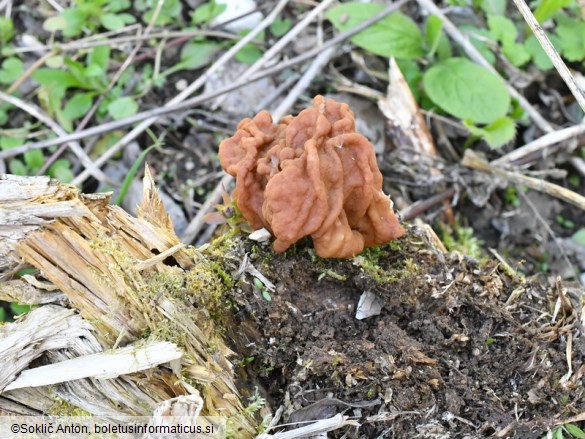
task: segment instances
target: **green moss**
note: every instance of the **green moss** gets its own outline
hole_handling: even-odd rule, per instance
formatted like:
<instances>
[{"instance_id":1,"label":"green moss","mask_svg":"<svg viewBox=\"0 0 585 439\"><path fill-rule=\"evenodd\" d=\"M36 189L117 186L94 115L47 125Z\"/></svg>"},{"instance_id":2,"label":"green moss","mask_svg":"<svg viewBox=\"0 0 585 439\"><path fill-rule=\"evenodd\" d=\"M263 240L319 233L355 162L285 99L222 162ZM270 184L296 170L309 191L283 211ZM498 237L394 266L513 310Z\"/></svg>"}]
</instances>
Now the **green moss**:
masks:
<instances>
[{"instance_id":1,"label":"green moss","mask_svg":"<svg viewBox=\"0 0 585 439\"><path fill-rule=\"evenodd\" d=\"M464 255L478 259L482 259L484 255L482 248L483 242L474 236L474 231L472 227L461 227L457 221L453 226L442 224L439 226L441 239L449 251L458 251Z\"/></svg>"},{"instance_id":2,"label":"green moss","mask_svg":"<svg viewBox=\"0 0 585 439\"><path fill-rule=\"evenodd\" d=\"M361 268L373 278L377 283L394 283L416 274L420 271L420 267L410 258L401 257L397 258L396 255L404 255L403 243L394 242L399 240L395 240L384 246L367 248L361 253L353 259L353 263Z\"/></svg>"},{"instance_id":3,"label":"green moss","mask_svg":"<svg viewBox=\"0 0 585 439\"><path fill-rule=\"evenodd\" d=\"M322 271L321 269L321 274L319 275L318 280L320 280L327 276L340 281L345 281L347 280L347 276L339 274L334 271L330 269L323 269Z\"/></svg>"},{"instance_id":4,"label":"green moss","mask_svg":"<svg viewBox=\"0 0 585 439\"><path fill-rule=\"evenodd\" d=\"M233 281L231 277L222 267L220 263L202 257L196 260L196 265L185 274L185 290L191 297L195 305L206 308L212 315L216 317L221 314L225 307L226 292L233 286Z\"/></svg>"},{"instance_id":5,"label":"green moss","mask_svg":"<svg viewBox=\"0 0 585 439\"><path fill-rule=\"evenodd\" d=\"M59 396L53 392L51 396L54 401L53 405L48 409L48 414L54 416L60 416L83 417L88 417L92 416L92 414L70 403Z\"/></svg>"},{"instance_id":6,"label":"green moss","mask_svg":"<svg viewBox=\"0 0 585 439\"><path fill-rule=\"evenodd\" d=\"M264 407L266 406L266 401L260 394L258 388L255 388L254 393L250 396L248 404L241 412L227 419L227 438L235 438L237 437L236 433L238 429L235 427L240 423L244 421L260 411ZM258 428L262 430L263 428L261 423Z\"/></svg>"}]
</instances>

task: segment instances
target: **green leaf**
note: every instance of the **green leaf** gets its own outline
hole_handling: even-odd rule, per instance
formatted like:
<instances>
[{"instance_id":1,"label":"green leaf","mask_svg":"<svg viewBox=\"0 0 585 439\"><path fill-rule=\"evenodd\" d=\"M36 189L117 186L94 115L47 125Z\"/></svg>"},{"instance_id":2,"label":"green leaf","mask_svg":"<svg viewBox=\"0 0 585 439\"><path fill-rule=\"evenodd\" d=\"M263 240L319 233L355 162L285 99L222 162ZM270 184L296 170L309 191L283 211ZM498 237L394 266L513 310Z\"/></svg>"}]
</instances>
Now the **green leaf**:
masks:
<instances>
[{"instance_id":1,"label":"green leaf","mask_svg":"<svg viewBox=\"0 0 585 439\"><path fill-rule=\"evenodd\" d=\"M14 316L16 316L29 312L32 308L32 306L24 304L11 303L10 306L12 312L13 312Z\"/></svg>"},{"instance_id":2,"label":"green leaf","mask_svg":"<svg viewBox=\"0 0 585 439\"><path fill-rule=\"evenodd\" d=\"M94 93L76 93L72 98L68 100L63 110L63 114L67 119L71 120L75 120L82 117L88 112L92 105Z\"/></svg>"},{"instance_id":3,"label":"green leaf","mask_svg":"<svg viewBox=\"0 0 585 439\"><path fill-rule=\"evenodd\" d=\"M582 61L585 57L585 22L571 18L567 16L559 15L556 19L557 23L557 27L556 31L561 43L561 48L563 56L569 61Z\"/></svg>"},{"instance_id":4,"label":"green leaf","mask_svg":"<svg viewBox=\"0 0 585 439\"><path fill-rule=\"evenodd\" d=\"M287 18L283 19L276 19L270 26L270 31L275 37L279 37L285 34L289 31L292 26L292 21Z\"/></svg>"},{"instance_id":5,"label":"green leaf","mask_svg":"<svg viewBox=\"0 0 585 439\"><path fill-rule=\"evenodd\" d=\"M21 77L24 71L24 67L22 62L19 58L11 57L4 60L0 69L0 83L5 84L11 84L20 77Z\"/></svg>"},{"instance_id":6,"label":"green leaf","mask_svg":"<svg viewBox=\"0 0 585 439\"><path fill-rule=\"evenodd\" d=\"M210 1L196 8L192 15L192 24L198 24L209 23L214 18L220 15L228 6L224 4L218 4L214 1Z\"/></svg>"},{"instance_id":7,"label":"green leaf","mask_svg":"<svg viewBox=\"0 0 585 439\"><path fill-rule=\"evenodd\" d=\"M93 78L101 76L105 74L106 72L99 66L95 64L90 64L85 68L83 72L85 76L89 78Z\"/></svg>"},{"instance_id":8,"label":"green leaf","mask_svg":"<svg viewBox=\"0 0 585 439\"><path fill-rule=\"evenodd\" d=\"M77 61L70 58L65 58L64 60L65 64L69 67L71 74L78 80L79 84L85 84L86 86L89 84L86 84L87 80L85 72L86 66L80 62Z\"/></svg>"},{"instance_id":9,"label":"green leaf","mask_svg":"<svg viewBox=\"0 0 585 439\"><path fill-rule=\"evenodd\" d=\"M165 0L158 16L155 22L155 25L160 26L168 24L173 22L173 20L179 17L181 13L182 9L182 5L180 0ZM153 16L154 10L158 1L148 0L146 2L151 9L143 14L142 18L145 23L150 23Z\"/></svg>"},{"instance_id":10,"label":"green leaf","mask_svg":"<svg viewBox=\"0 0 585 439\"><path fill-rule=\"evenodd\" d=\"M67 23L67 27L63 31L63 35L67 37L74 37L80 35L87 20L87 16L78 8L67 8L62 11L60 15L65 19Z\"/></svg>"},{"instance_id":11,"label":"green leaf","mask_svg":"<svg viewBox=\"0 0 585 439\"><path fill-rule=\"evenodd\" d=\"M123 21L125 25L133 24L137 21L135 17L132 15L128 13L122 13L117 16Z\"/></svg>"},{"instance_id":12,"label":"green leaf","mask_svg":"<svg viewBox=\"0 0 585 439\"><path fill-rule=\"evenodd\" d=\"M43 166L44 162L44 156L41 150L31 150L24 153L24 161L28 169L28 174L34 174Z\"/></svg>"},{"instance_id":13,"label":"green leaf","mask_svg":"<svg viewBox=\"0 0 585 439\"><path fill-rule=\"evenodd\" d=\"M469 120L463 122L472 134L481 138L488 143L491 148L496 149L504 145L514 139L516 132L514 121L508 117L503 117L482 128L476 126Z\"/></svg>"},{"instance_id":14,"label":"green leaf","mask_svg":"<svg viewBox=\"0 0 585 439\"><path fill-rule=\"evenodd\" d=\"M570 424L565 424L564 426L570 434L574 437L578 439L585 439L585 432L581 429L575 425L568 423Z\"/></svg>"},{"instance_id":15,"label":"green leaf","mask_svg":"<svg viewBox=\"0 0 585 439\"><path fill-rule=\"evenodd\" d=\"M71 170L71 164L68 160L64 159L58 159L49 167L48 174L52 177L57 179L64 183L68 183L73 180L74 176Z\"/></svg>"},{"instance_id":16,"label":"green leaf","mask_svg":"<svg viewBox=\"0 0 585 439\"><path fill-rule=\"evenodd\" d=\"M109 0L107 3L107 8L108 12L116 13L130 8L131 4L129 0Z\"/></svg>"},{"instance_id":17,"label":"green leaf","mask_svg":"<svg viewBox=\"0 0 585 439\"><path fill-rule=\"evenodd\" d=\"M436 64L424 73L423 80L425 91L433 103L452 115L462 119L470 119L475 123L491 123L504 116L508 111L510 104L510 98L505 84L500 77L484 68L464 58L452 58Z\"/></svg>"},{"instance_id":18,"label":"green leaf","mask_svg":"<svg viewBox=\"0 0 585 439\"><path fill-rule=\"evenodd\" d=\"M436 51L438 60L441 61L453 57L451 47L449 40L444 33L441 33Z\"/></svg>"},{"instance_id":19,"label":"green leaf","mask_svg":"<svg viewBox=\"0 0 585 439\"><path fill-rule=\"evenodd\" d=\"M482 55L490 64L494 65L497 59L488 46L485 41L496 41L492 35L488 30L469 25L462 25L458 27L469 39L471 43Z\"/></svg>"},{"instance_id":20,"label":"green leaf","mask_svg":"<svg viewBox=\"0 0 585 439\"><path fill-rule=\"evenodd\" d=\"M55 55L50 57L45 61L45 65L50 68L56 69L60 69L64 64L64 60L63 56L59 55Z\"/></svg>"},{"instance_id":21,"label":"green leaf","mask_svg":"<svg viewBox=\"0 0 585 439\"><path fill-rule=\"evenodd\" d=\"M123 19L118 15L110 13L108 13L101 16L100 19L102 26L108 30L113 31L118 30L124 27L125 23Z\"/></svg>"},{"instance_id":22,"label":"green leaf","mask_svg":"<svg viewBox=\"0 0 585 439\"><path fill-rule=\"evenodd\" d=\"M265 290L262 290L262 294L263 298L267 301L272 301L272 298L270 294L267 289L263 289Z\"/></svg>"},{"instance_id":23,"label":"green leaf","mask_svg":"<svg viewBox=\"0 0 585 439\"><path fill-rule=\"evenodd\" d=\"M8 43L14 35L14 29L12 20L3 16L0 16L0 47L7 45Z\"/></svg>"},{"instance_id":24,"label":"green leaf","mask_svg":"<svg viewBox=\"0 0 585 439\"><path fill-rule=\"evenodd\" d=\"M405 58L410 59L419 58L424 55L422 35L417 25L408 17L399 12L391 14L352 37L351 41L358 46L375 54L387 57ZM327 11L326 16L341 33L351 29L380 12L386 6L375 3L345 3L334 7Z\"/></svg>"},{"instance_id":25,"label":"green leaf","mask_svg":"<svg viewBox=\"0 0 585 439\"><path fill-rule=\"evenodd\" d=\"M425 42L428 50L427 54L429 57L433 56L438 47L441 35L442 27L443 23L441 19L434 15L428 16L427 22L425 28Z\"/></svg>"},{"instance_id":26,"label":"green leaf","mask_svg":"<svg viewBox=\"0 0 585 439\"><path fill-rule=\"evenodd\" d=\"M13 175L26 176L27 174L27 169L26 167L20 160L16 159L11 159L9 163L9 167L10 173L15 174Z\"/></svg>"},{"instance_id":27,"label":"green leaf","mask_svg":"<svg viewBox=\"0 0 585 439\"><path fill-rule=\"evenodd\" d=\"M493 38L501 42L510 41L515 41L517 37L518 32L514 24L511 20L504 16L496 15L490 15L487 19L490 32Z\"/></svg>"},{"instance_id":28,"label":"green leaf","mask_svg":"<svg viewBox=\"0 0 585 439\"><path fill-rule=\"evenodd\" d=\"M524 44L525 48L530 54L535 65L541 70L551 70L554 66L552 62L534 35L530 35L526 40ZM558 49L560 46L560 40L554 35L548 35L549 39L553 45Z\"/></svg>"},{"instance_id":29,"label":"green leaf","mask_svg":"<svg viewBox=\"0 0 585 439\"><path fill-rule=\"evenodd\" d=\"M480 5L482 10L484 11L486 15L504 15L506 7L506 0L482 0Z\"/></svg>"},{"instance_id":30,"label":"green leaf","mask_svg":"<svg viewBox=\"0 0 585 439\"><path fill-rule=\"evenodd\" d=\"M181 63L184 69L197 69L209 63L215 54L221 49L221 44L205 40L204 40L202 41L192 41L184 45L181 54Z\"/></svg>"},{"instance_id":31,"label":"green leaf","mask_svg":"<svg viewBox=\"0 0 585 439\"><path fill-rule=\"evenodd\" d=\"M88 54L87 59L87 65L96 65L100 68L103 73L105 73L109 64L110 56L110 47L105 45L96 47Z\"/></svg>"},{"instance_id":32,"label":"green leaf","mask_svg":"<svg viewBox=\"0 0 585 439\"><path fill-rule=\"evenodd\" d=\"M553 434L553 438L556 439L564 439L563 431L561 427L557 427L554 431Z\"/></svg>"},{"instance_id":33,"label":"green leaf","mask_svg":"<svg viewBox=\"0 0 585 439\"><path fill-rule=\"evenodd\" d=\"M517 67L521 67L530 61L531 57L530 52L526 49L524 45L513 42L508 42L503 44L502 48L502 52L511 63L513 65Z\"/></svg>"},{"instance_id":34,"label":"green leaf","mask_svg":"<svg viewBox=\"0 0 585 439\"><path fill-rule=\"evenodd\" d=\"M6 312L4 308L0 306L0 322L5 322L7 321L7 317Z\"/></svg>"},{"instance_id":35,"label":"green leaf","mask_svg":"<svg viewBox=\"0 0 585 439\"><path fill-rule=\"evenodd\" d=\"M43 24L43 29L49 32L61 31L67 28L67 22L65 18L61 15L56 15L58 16L53 16L46 19Z\"/></svg>"},{"instance_id":36,"label":"green leaf","mask_svg":"<svg viewBox=\"0 0 585 439\"><path fill-rule=\"evenodd\" d=\"M235 58L238 62L245 64L252 64L262 57L263 52L261 51L259 47L253 44L247 44L241 49L236 53Z\"/></svg>"},{"instance_id":37,"label":"green leaf","mask_svg":"<svg viewBox=\"0 0 585 439\"><path fill-rule=\"evenodd\" d=\"M557 12L561 9L565 7L570 6L573 2L573 0L540 0L534 12L534 15L538 22L541 23L551 18Z\"/></svg>"},{"instance_id":38,"label":"green leaf","mask_svg":"<svg viewBox=\"0 0 585 439\"><path fill-rule=\"evenodd\" d=\"M572 235L571 239L581 245L585 246L585 228L582 228Z\"/></svg>"},{"instance_id":39,"label":"green leaf","mask_svg":"<svg viewBox=\"0 0 585 439\"><path fill-rule=\"evenodd\" d=\"M3 150L7 150L12 149L16 147L21 146L24 142L22 138L14 137L0 137L0 149Z\"/></svg>"},{"instance_id":40,"label":"green leaf","mask_svg":"<svg viewBox=\"0 0 585 439\"><path fill-rule=\"evenodd\" d=\"M120 191L116 199L115 204L119 206L122 204L125 197L131 185L131 184L137 173L139 168L142 164L151 150L159 145L159 143L154 143L143 151L141 153L132 166L128 172L120 188Z\"/></svg>"},{"instance_id":41,"label":"green leaf","mask_svg":"<svg viewBox=\"0 0 585 439\"><path fill-rule=\"evenodd\" d=\"M8 121L8 112L12 107L13 106L5 102L0 102L0 126L4 124Z\"/></svg>"},{"instance_id":42,"label":"green leaf","mask_svg":"<svg viewBox=\"0 0 585 439\"><path fill-rule=\"evenodd\" d=\"M69 169L60 168L54 172L52 177L57 179L63 183L70 183L74 180L74 176L73 172Z\"/></svg>"},{"instance_id":43,"label":"green leaf","mask_svg":"<svg viewBox=\"0 0 585 439\"><path fill-rule=\"evenodd\" d=\"M122 97L115 100L108 105L107 109L110 116L115 120L121 119L132 115L136 113L138 109L138 105L134 99L130 97Z\"/></svg>"},{"instance_id":44,"label":"green leaf","mask_svg":"<svg viewBox=\"0 0 585 439\"><path fill-rule=\"evenodd\" d=\"M32 76L35 80L41 84L49 87L58 86L65 87L63 88L78 87L80 88L84 85L71 73L66 71L48 68L41 68L34 72Z\"/></svg>"},{"instance_id":45,"label":"green leaf","mask_svg":"<svg viewBox=\"0 0 585 439\"><path fill-rule=\"evenodd\" d=\"M501 42L502 46L502 52L506 57L514 66L519 67L530 61L531 56L527 49L523 45L516 43L518 32L514 23L509 19L503 16L497 15L490 15L488 18L488 25L490 29L490 32L495 39Z\"/></svg>"}]
</instances>

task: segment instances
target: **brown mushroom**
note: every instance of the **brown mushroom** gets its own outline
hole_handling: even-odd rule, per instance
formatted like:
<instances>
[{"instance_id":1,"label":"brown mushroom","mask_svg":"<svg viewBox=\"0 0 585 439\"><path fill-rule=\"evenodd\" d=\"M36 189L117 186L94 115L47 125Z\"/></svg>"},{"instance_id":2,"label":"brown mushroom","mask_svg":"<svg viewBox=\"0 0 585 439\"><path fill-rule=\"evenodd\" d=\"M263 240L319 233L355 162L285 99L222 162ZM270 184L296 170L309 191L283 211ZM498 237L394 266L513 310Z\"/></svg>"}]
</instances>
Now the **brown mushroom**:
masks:
<instances>
[{"instance_id":1,"label":"brown mushroom","mask_svg":"<svg viewBox=\"0 0 585 439\"><path fill-rule=\"evenodd\" d=\"M341 258L354 256L367 247L383 244L403 235L404 231L392 209L392 201L382 192L382 176L378 168L373 147L365 137L355 132L354 116L347 104L316 96L312 108L304 109L297 117L286 116L278 124L274 124L269 113L263 110L252 119L245 119L240 122L235 135L221 142L219 149L219 159L224 170L236 178L234 197L243 216L255 230L266 226L276 238L273 245L275 251L282 252L304 236L311 236L317 253L321 257Z\"/></svg>"}]
</instances>

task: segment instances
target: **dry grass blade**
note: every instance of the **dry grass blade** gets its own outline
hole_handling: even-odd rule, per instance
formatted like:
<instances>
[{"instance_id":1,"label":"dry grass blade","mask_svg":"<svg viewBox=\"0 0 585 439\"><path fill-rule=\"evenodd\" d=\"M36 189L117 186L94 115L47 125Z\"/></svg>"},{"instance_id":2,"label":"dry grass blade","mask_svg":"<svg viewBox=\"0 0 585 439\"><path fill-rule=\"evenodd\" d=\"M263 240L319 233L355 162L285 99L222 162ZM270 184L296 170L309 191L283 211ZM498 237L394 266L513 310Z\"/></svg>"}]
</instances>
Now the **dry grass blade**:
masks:
<instances>
[{"instance_id":1,"label":"dry grass blade","mask_svg":"<svg viewBox=\"0 0 585 439\"><path fill-rule=\"evenodd\" d=\"M257 439L293 439L311 437L316 437L331 431L348 426L358 426L359 424L355 421L349 420L347 416L338 414L330 418L317 421L307 426L301 427L285 432L281 432L273 434L262 434L257 437Z\"/></svg>"},{"instance_id":2,"label":"dry grass blade","mask_svg":"<svg viewBox=\"0 0 585 439\"><path fill-rule=\"evenodd\" d=\"M523 175L516 172L506 170L493 166L480 157L478 154L471 150L467 150L462 161L462 164L471 168L494 174L511 182L522 184L530 188L563 200L581 209L585 210L585 197L563 187L543 180Z\"/></svg>"},{"instance_id":3,"label":"dry grass blade","mask_svg":"<svg viewBox=\"0 0 585 439\"><path fill-rule=\"evenodd\" d=\"M505 155L491 162L492 165L499 166L519 160L530 154L544 149L557 143L585 134L585 123L581 123L573 126L548 133L521 147L516 149Z\"/></svg>"}]
</instances>

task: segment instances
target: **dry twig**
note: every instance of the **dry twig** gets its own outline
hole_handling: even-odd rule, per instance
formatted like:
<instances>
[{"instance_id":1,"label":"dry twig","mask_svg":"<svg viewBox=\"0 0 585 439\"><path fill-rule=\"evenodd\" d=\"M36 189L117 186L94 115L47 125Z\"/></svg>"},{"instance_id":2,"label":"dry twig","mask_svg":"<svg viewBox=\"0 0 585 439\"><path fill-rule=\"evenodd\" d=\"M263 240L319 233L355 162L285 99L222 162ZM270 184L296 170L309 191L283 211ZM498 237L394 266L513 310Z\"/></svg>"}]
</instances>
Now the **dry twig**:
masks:
<instances>
[{"instance_id":1,"label":"dry twig","mask_svg":"<svg viewBox=\"0 0 585 439\"><path fill-rule=\"evenodd\" d=\"M467 150L462 161L462 164L471 168L486 172L491 173L512 182L522 184L530 188L550 195L563 200L585 211L585 197L558 185L539 179L523 175L516 172L505 170L495 166L485 161L476 153L472 150Z\"/></svg>"}]
</instances>

